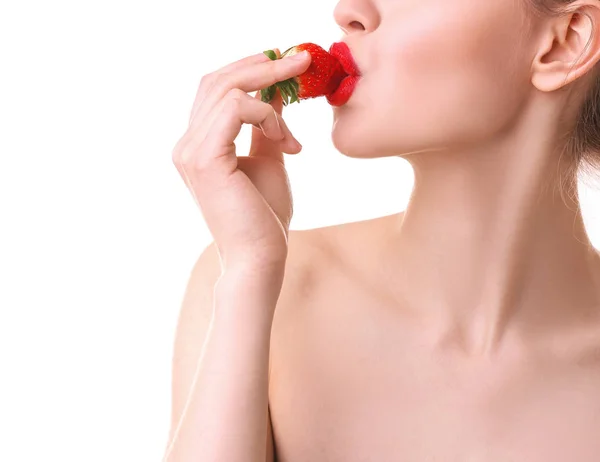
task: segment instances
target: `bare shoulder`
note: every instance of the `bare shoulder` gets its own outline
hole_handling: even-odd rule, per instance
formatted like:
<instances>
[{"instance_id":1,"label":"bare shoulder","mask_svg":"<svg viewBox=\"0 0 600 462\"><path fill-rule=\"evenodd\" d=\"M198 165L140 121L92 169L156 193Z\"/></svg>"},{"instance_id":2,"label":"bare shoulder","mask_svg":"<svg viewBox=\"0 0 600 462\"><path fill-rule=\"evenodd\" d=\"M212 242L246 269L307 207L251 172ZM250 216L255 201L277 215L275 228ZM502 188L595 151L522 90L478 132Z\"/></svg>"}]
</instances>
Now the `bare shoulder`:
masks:
<instances>
[{"instance_id":1,"label":"bare shoulder","mask_svg":"<svg viewBox=\"0 0 600 462\"><path fill-rule=\"evenodd\" d=\"M288 241L288 254L282 288L275 316L281 316L283 311L288 308L289 302L296 301L315 287L322 275L321 271L328 258L329 250L320 229L310 229L306 230L290 230Z\"/></svg>"},{"instance_id":2,"label":"bare shoulder","mask_svg":"<svg viewBox=\"0 0 600 462\"><path fill-rule=\"evenodd\" d=\"M391 221L400 216L396 214L370 219L332 225L311 229L290 231L288 245L288 256L282 289L275 314L273 330L284 324L288 317L309 303L319 303L324 296L329 300L330 292L335 290L332 280L344 272L350 278L360 278L362 274L367 273L370 266L377 264L377 252L376 247Z\"/></svg>"},{"instance_id":3,"label":"bare shoulder","mask_svg":"<svg viewBox=\"0 0 600 462\"><path fill-rule=\"evenodd\" d=\"M286 271L286 279L289 275L288 283L309 282L308 280L300 280L299 277L308 278L315 278L337 265L351 265L358 260L365 265L370 264L370 257L377 256L377 245L384 239L386 231L402 218L403 212L369 219L326 226L313 229L290 231L288 262L287 268L291 271L299 271L302 276ZM306 286L301 283L301 288ZM289 284L287 288L293 288Z\"/></svg>"},{"instance_id":4,"label":"bare shoulder","mask_svg":"<svg viewBox=\"0 0 600 462\"><path fill-rule=\"evenodd\" d=\"M375 218L343 223L307 230L296 232L302 234L297 236L297 243L301 244L303 241L318 245L325 253L321 256L328 256L334 258L341 258L345 255L351 256L354 248L368 253L388 229L396 222L400 221L404 213L402 212Z\"/></svg>"},{"instance_id":5,"label":"bare shoulder","mask_svg":"<svg viewBox=\"0 0 600 462\"><path fill-rule=\"evenodd\" d=\"M372 219L344 223L303 230L291 230L288 243L289 249L282 296L293 296L296 301L299 295L306 294L319 283L326 280L327 274L335 267L351 264L358 254L366 257L384 228L384 223L392 216L386 216Z\"/></svg>"},{"instance_id":6,"label":"bare shoulder","mask_svg":"<svg viewBox=\"0 0 600 462\"><path fill-rule=\"evenodd\" d=\"M293 362L291 358L304 354L301 338L312 337L314 328L323 328L331 317L326 314L334 312L341 306L340 297L347 297L352 292L360 291L362 274L367 273L371 264L377 264L377 257L374 248L391 216L345 223L304 230L290 230L288 244L288 255L282 288L275 312L271 333L271 343L269 367L269 396L276 401L281 386L280 375L285 373Z\"/></svg>"}]
</instances>

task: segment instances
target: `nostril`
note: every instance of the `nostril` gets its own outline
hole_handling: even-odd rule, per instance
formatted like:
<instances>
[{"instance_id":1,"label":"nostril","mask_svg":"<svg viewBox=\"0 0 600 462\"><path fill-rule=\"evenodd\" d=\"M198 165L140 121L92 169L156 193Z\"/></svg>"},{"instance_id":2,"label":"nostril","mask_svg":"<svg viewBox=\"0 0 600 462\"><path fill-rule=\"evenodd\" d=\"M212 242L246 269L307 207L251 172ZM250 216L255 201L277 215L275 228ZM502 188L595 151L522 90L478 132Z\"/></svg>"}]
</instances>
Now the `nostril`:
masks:
<instances>
[{"instance_id":1,"label":"nostril","mask_svg":"<svg viewBox=\"0 0 600 462\"><path fill-rule=\"evenodd\" d=\"M365 27L358 21L353 21L348 25L353 28L358 28L364 31L365 29Z\"/></svg>"}]
</instances>

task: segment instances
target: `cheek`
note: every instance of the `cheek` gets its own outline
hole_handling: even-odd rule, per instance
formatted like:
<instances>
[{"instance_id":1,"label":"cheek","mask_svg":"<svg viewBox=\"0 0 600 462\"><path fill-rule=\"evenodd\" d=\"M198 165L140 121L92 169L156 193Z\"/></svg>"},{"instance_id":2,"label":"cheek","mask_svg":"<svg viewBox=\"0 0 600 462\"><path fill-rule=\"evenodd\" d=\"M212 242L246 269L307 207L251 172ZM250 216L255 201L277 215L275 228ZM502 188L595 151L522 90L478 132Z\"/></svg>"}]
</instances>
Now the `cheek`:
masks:
<instances>
[{"instance_id":1,"label":"cheek","mask_svg":"<svg viewBox=\"0 0 600 462\"><path fill-rule=\"evenodd\" d=\"M369 86L372 93L373 114L377 120L377 130L381 131L382 124L393 127L393 132L387 131L388 139L405 143L404 149L411 150L422 147L423 142L449 144L484 138L498 131L513 118L527 87L527 73L517 67L523 48L518 46L520 24L513 12L506 8L497 10L489 6L481 8L468 15L461 15L444 8L430 10L406 19L407 26L391 34L392 39L378 48L376 68Z\"/></svg>"}]
</instances>

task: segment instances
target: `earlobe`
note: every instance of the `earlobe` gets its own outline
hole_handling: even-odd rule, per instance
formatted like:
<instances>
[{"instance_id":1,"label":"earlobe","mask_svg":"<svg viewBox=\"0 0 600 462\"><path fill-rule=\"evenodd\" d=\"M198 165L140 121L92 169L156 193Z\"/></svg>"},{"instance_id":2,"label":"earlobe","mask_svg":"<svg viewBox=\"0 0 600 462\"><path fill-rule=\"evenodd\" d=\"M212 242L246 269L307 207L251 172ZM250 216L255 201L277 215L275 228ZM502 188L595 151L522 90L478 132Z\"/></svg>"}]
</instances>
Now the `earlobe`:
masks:
<instances>
[{"instance_id":1,"label":"earlobe","mask_svg":"<svg viewBox=\"0 0 600 462\"><path fill-rule=\"evenodd\" d=\"M600 25L600 8L594 2L594 7L590 4L580 7L574 12L553 19L553 26L545 38L546 47L535 56L532 68L531 82L540 91L548 92L557 90L578 79L592 69L600 59L600 37L598 29Z\"/></svg>"},{"instance_id":2,"label":"earlobe","mask_svg":"<svg viewBox=\"0 0 600 462\"><path fill-rule=\"evenodd\" d=\"M545 65L543 72L534 72L531 79L532 83L539 91L546 92L551 92L561 88L567 83L565 81L569 72L565 72L564 66L560 65L561 66L555 65L556 66ZM554 70L550 68L554 66Z\"/></svg>"}]
</instances>

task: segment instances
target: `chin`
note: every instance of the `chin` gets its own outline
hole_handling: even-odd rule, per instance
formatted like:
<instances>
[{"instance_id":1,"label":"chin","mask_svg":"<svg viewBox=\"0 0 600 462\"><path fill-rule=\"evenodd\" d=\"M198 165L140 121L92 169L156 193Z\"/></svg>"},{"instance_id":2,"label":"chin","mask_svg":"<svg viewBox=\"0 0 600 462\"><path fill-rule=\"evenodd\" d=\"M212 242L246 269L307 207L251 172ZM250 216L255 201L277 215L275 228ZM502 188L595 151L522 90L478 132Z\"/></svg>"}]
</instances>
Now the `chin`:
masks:
<instances>
[{"instance_id":1,"label":"chin","mask_svg":"<svg viewBox=\"0 0 600 462\"><path fill-rule=\"evenodd\" d=\"M345 134L336 135L335 129L332 135L332 141L335 149L345 156L352 158L369 158L380 157L381 153L376 148L370 139L362 139L354 133L352 137Z\"/></svg>"},{"instance_id":2,"label":"chin","mask_svg":"<svg viewBox=\"0 0 600 462\"><path fill-rule=\"evenodd\" d=\"M406 125L395 127L378 120L372 116L362 117L357 107L343 106L336 109L331 137L335 149L345 156L352 158L362 158L367 159L389 157L400 157L404 158L418 154L445 150L449 141L440 136L436 137L430 130L419 131L416 127L423 126L428 124L417 124L413 126Z\"/></svg>"},{"instance_id":3,"label":"chin","mask_svg":"<svg viewBox=\"0 0 600 462\"><path fill-rule=\"evenodd\" d=\"M376 144L373 136L369 134L369 130L364 124L357 120L352 121L353 117L349 112L349 108L342 107L335 110L345 112L343 116L334 119L331 137L335 149L345 156L353 158L372 158L381 156L381 151Z\"/></svg>"},{"instance_id":4,"label":"chin","mask_svg":"<svg viewBox=\"0 0 600 462\"><path fill-rule=\"evenodd\" d=\"M390 145L386 141L388 136L375 126L366 125L363 121L357 119L353 120L355 116L348 113L335 119L332 130L331 137L335 149L345 156L352 158L361 158L368 159L392 156L397 156L399 146L395 146L395 149L390 149Z\"/></svg>"}]
</instances>

